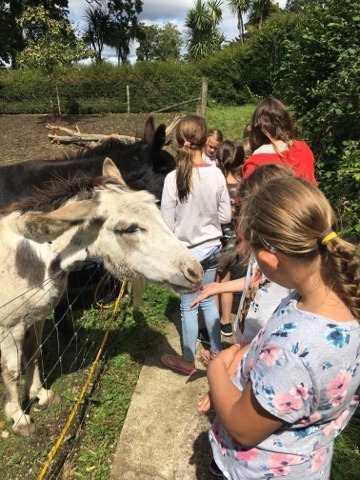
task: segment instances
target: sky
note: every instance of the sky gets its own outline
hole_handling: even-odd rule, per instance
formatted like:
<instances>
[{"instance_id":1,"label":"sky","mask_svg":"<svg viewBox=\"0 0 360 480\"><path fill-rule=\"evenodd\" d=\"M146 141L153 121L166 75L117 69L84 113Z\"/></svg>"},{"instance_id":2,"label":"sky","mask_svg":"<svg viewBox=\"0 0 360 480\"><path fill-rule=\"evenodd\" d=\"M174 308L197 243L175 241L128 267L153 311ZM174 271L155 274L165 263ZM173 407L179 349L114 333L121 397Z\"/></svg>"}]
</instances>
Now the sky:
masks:
<instances>
[{"instance_id":1,"label":"sky","mask_svg":"<svg viewBox=\"0 0 360 480\"><path fill-rule=\"evenodd\" d=\"M195 0L143 0L143 11L139 16L140 20L147 25L156 24L161 27L166 23L170 22L177 25L180 32L184 33L184 20L189 10L194 7ZM233 39L238 35L237 26L237 20L228 8L226 0L224 0L222 8L223 10L223 20L219 26L221 32L225 34L227 40ZM84 24L83 18L85 9L90 5L84 0L69 0L70 19L74 26L80 29ZM286 0L276 0L281 8L285 8ZM104 57L111 57L112 53L110 50L104 51ZM129 60L134 60L134 51L137 45L133 45L132 54L133 58Z\"/></svg>"}]
</instances>

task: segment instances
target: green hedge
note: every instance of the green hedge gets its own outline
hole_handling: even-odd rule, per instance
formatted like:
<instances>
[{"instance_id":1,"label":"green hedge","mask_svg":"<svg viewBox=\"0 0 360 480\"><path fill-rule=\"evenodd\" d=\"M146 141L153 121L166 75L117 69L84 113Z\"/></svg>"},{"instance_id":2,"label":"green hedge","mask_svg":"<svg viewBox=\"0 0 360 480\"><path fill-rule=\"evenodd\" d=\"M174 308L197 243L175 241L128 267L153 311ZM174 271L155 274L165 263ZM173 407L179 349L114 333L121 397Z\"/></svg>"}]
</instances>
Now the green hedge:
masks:
<instances>
[{"instance_id":1,"label":"green hedge","mask_svg":"<svg viewBox=\"0 0 360 480\"><path fill-rule=\"evenodd\" d=\"M196 66L179 63L151 62L146 62L132 65L118 67L107 64L100 66L84 66L71 68L58 74L56 81L51 81L39 71L21 70L17 71L7 70L0 70L0 114L33 113L47 113L51 107L50 98L55 107L57 104L56 90L59 96L62 113L79 114L104 113L127 113L127 84L130 91L130 110L134 113L145 113L158 110L174 104L194 98L199 97L201 92L201 72Z\"/></svg>"}]
</instances>

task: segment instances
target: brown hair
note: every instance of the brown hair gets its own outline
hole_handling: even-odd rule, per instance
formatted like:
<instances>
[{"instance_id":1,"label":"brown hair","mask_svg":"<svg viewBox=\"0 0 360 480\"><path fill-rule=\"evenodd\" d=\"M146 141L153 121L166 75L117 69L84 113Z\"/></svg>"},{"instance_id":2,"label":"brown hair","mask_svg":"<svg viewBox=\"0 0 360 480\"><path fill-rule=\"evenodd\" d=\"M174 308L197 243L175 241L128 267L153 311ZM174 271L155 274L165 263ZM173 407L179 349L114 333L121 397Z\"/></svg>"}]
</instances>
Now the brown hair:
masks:
<instances>
[{"instance_id":1,"label":"brown hair","mask_svg":"<svg viewBox=\"0 0 360 480\"><path fill-rule=\"evenodd\" d=\"M228 140L224 140L220 145L217 152L217 156L218 166L226 176L228 172L235 172L239 171L245 159L244 150L243 146L239 142L235 142Z\"/></svg>"},{"instance_id":2,"label":"brown hair","mask_svg":"<svg viewBox=\"0 0 360 480\"><path fill-rule=\"evenodd\" d=\"M321 258L321 266L327 276L326 280L329 286L348 307L356 319L360 318L359 271L359 260L355 247L337 236L324 245L320 242L329 231L336 231L336 217L328 201L319 189L302 179L290 175L267 181L249 198L243 208L240 223L241 231L246 244L256 249L262 248L267 245L288 256L299 259L303 262L307 260L313 260L319 254Z\"/></svg>"},{"instance_id":3,"label":"brown hair","mask_svg":"<svg viewBox=\"0 0 360 480\"><path fill-rule=\"evenodd\" d=\"M274 97L268 97L260 102L253 113L249 126L249 136L250 148L252 152L261 146L270 143L274 146L275 151L280 154L274 142L280 140L288 144L295 139L294 126L290 115L284 104Z\"/></svg>"},{"instance_id":4,"label":"brown hair","mask_svg":"<svg viewBox=\"0 0 360 480\"><path fill-rule=\"evenodd\" d=\"M206 122L202 117L194 115L188 115L181 119L176 128L176 140L178 145L178 149L176 157L176 183L180 202L185 202L191 190L193 165L193 157L196 150L201 150L206 142L208 134Z\"/></svg>"},{"instance_id":5,"label":"brown hair","mask_svg":"<svg viewBox=\"0 0 360 480\"><path fill-rule=\"evenodd\" d=\"M244 180L241 183L238 190L238 195L241 203L243 203L249 198L267 181L278 178L290 176L294 176L294 171L280 164L269 163L259 166Z\"/></svg>"}]
</instances>

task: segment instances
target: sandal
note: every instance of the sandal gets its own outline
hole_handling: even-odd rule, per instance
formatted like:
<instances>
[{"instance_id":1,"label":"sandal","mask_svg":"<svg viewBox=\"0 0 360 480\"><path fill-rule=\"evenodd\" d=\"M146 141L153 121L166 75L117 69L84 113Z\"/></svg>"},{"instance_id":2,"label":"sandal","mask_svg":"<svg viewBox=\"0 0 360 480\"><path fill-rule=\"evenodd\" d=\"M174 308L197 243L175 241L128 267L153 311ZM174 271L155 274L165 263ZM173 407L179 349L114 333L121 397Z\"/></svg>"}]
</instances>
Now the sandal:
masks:
<instances>
[{"instance_id":1,"label":"sandal","mask_svg":"<svg viewBox=\"0 0 360 480\"><path fill-rule=\"evenodd\" d=\"M214 459L212 459L209 466L209 470L211 473L213 475L217 477L225 478L224 477L222 472L217 465Z\"/></svg>"},{"instance_id":2,"label":"sandal","mask_svg":"<svg viewBox=\"0 0 360 480\"><path fill-rule=\"evenodd\" d=\"M194 375L197 371L196 368L190 369L192 368L187 368L182 365L181 364L179 359L181 356L177 354L171 354L173 355L165 354L160 359L161 363L167 368L175 372L190 376Z\"/></svg>"}]
</instances>

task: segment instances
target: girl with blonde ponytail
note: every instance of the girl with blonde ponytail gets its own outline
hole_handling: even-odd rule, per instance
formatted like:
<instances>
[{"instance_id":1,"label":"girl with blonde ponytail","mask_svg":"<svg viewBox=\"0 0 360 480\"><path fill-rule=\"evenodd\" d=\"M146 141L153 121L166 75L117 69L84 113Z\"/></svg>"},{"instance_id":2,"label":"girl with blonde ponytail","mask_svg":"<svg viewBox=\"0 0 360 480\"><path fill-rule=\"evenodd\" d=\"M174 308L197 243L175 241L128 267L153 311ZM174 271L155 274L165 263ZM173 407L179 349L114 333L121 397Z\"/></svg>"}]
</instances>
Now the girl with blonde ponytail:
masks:
<instances>
[{"instance_id":1,"label":"girl with blonde ponytail","mask_svg":"<svg viewBox=\"0 0 360 480\"><path fill-rule=\"evenodd\" d=\"M278 477L320 479L330 479L334 439L348 423L359 402L356 392L360 382L360 326L359 257L355 247L338 236L334 213L325 197L317 188L306 181L292 176L288 176L267 181L247 200L242 212L240 226L243 237L243 252L252 253L261 269L270 280L294 291L280 305L249 346L242 348L235 346L223 351L211 362L208 371L211 398L217 417L209 433L216 465L227 479L256 479ZM228 377L229 366L238 362L233 379Z\"/></svg>"}]
</instances>

